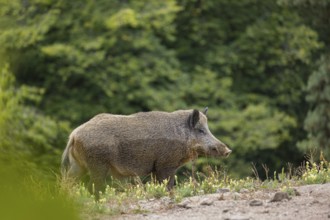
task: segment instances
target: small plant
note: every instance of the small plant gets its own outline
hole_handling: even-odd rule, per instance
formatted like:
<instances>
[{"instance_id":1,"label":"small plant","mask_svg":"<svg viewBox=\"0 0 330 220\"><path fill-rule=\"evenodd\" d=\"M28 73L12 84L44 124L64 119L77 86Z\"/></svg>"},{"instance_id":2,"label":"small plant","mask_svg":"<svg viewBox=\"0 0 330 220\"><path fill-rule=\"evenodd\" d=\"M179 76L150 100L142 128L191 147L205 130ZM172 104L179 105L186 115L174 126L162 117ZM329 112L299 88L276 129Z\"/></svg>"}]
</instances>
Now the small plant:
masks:
<instances>
[{"instance_id":1,"label":"small plant","mask_svg":"<svg viewBox=\"0 0 330 220\"><path fill-rule=\"evenodd\" d=\"M226 188L232 191L240 192L242 188L250 191L254 191L259 189L272 190L280 190L287 193L291 196L297 195L297 191L292 187L302 184L312 184L330 182L330 178L329 163L323 158L319 164L307 162L300 167L300 173L299 177L293 175L293 169L291 164L286 171L283 167L280 173L275 171L273 174L273 179L269 177L269 169L264 163L262 165L266 173L267 178L265 181L261 181L257 172L256 165L252 163L252 169L256 178L249 177L242 179L232 179L224 172L209 168L207 174L200 173L196 173L196 179L190 177L185 181L178 182L177 176L175 177L176 187L170 191L167 190L168 179L160 184L153 180L144 184L140 179L136 179L134 185L130 182L119 182L112 179L111 185L107 186L104 193L101 193L99 201L96 202L93 196L89 193L84 184L75 184L69 181L64 181L59 185L62 192L68 194L71 199L75 201L87 213L105 213L109 215L115 215L121 213L145 213L146 211L139 205L139 201L144 200L146 201L154 199L159 199L163 197L169 197L175 202L181 202L183 198L217 192L219 189Z\"/></svg>"},{"instance_id":2,"label":"small plant","mask_svg":"<svg viewBox=\"0 0 330 220\"><path fill-rule=\"evenodd\" d=\"M330 171L328 165L327 167L324 161L321 161L320 164L316 164L315 162L311 164L308 162L306 162L306 169L301 178L301 181L305 184L313 184L330 182Z\"/></svg>"},{"instance_id":3,"label":"small plant","mask_svg":"<svg viewBox=\"0 0 330 220\"><path fill-rule=\"evenodd\" d=\"M168 180L166 179L160 184L155 183L155 181L153 181L146 183L145 188L145 194L146 198L154 198L158 199L162 197L167 196L168 194L167 186Z\"/></svg>"},{"instance_id":4,"label":"small plant","mask_svg":"<svg viewBox=\"0 0 330 220\"><path fill-rule=\"evenodd\" d=\"M266 164L262 164L262 166L264 170L266 175L266 178L268 181L269 177L269 169L267 165Z\"/></svg>"},{"instance_id":5,"label":"small plant","mask_svg":"<svg viewBox=\"0 0 330 220\"><path fill-rule=\"evenodd\" d=\"M181 198L190 197L196 195L197 195L197 187L198 183L194 181L192 177L190 177L189 180L190 181L186 181L178 185L178 186L175 190L175 201L177 202L179 202L183 199ZM177 181L177 175L176 177L176 183Z\"/></svg>"},{"instance_id":6,"label":"small plant","mask_svg":"<svg viewBox=\"0 0 330 220\"><path fill-rule=\"evenodd\" d=\"M299 194L297 190L291 187L288 187L284 186L281 190L282 192L286 192L289 196L298 196Z\"/></svg>"}]
</instances>

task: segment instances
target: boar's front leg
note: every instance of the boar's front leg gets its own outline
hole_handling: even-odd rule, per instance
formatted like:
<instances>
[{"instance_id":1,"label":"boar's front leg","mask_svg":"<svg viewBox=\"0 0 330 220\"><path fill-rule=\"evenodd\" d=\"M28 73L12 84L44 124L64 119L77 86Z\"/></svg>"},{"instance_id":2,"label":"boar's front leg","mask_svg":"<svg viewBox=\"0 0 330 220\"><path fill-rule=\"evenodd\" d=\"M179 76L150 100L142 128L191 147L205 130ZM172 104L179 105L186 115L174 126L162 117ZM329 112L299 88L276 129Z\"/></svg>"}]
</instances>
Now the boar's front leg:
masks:
<instances>
[{"instance_id":1,"label":"boar's front leg","mask_svg":"<svg viewBox=\"0 0 330 220\"><path fill-rule=\"evenodd\" d=\"M174 181L175 177L176 168L164 168L157 170L155 173L156 178L159 183L161 183L166 179L168 180L167 189L170 190L172 189L174 185Z\"/></svg>"},{"instance_id":2,"label":"boar's front leg","mask_svg":"<svg viewBox=\"0 0 330 220\"><path fill-rule=\"evenodd\" d=\"M98 166L90 169L90 180L88 185L88 189L90 193L94 195L96 200L99 200L100 196L99 194L100 192L104 192L106 184L106 175L107 177L108 168L105 166Z\"/></svg>"}]
</instances>

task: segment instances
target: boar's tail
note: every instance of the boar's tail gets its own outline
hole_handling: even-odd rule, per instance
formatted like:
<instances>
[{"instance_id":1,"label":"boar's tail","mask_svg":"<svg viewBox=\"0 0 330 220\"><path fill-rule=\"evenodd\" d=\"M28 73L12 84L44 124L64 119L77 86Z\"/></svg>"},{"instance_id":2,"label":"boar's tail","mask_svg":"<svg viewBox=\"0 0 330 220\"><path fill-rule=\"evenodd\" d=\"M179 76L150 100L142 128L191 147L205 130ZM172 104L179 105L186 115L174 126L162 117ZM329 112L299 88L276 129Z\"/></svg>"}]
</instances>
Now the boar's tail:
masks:
<instances>
[{"instance_id":1,"label":"boar's tail","mask_svg":"<svg viewBox=\"0 0 330 220\"><path fill-rule=\"evenodd\" d=\"M69 153L70 155L70 150L72 146L73 142L73 138L71 137L70 137L66 147L62 155L61 166L61 172L62 176L64 176L69 168L70 164Z\"/></svg>"}]
</instances>

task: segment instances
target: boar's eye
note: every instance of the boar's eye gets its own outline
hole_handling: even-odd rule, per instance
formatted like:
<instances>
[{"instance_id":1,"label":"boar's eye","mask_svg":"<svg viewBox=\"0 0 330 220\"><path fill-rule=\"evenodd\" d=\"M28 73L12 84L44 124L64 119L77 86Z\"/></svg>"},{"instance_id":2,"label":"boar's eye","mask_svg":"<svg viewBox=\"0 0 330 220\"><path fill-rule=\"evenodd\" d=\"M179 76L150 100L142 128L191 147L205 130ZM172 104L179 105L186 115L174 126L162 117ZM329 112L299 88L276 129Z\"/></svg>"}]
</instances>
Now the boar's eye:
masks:
<instances>
[{"instance_id":1,"label":"boar's eye","mask_svg":"<svg viewBox=\"0 0 330 220\"><path fill-rule=\"evenodd\" d=\"M201 134L205 134L206 132L202 129L198 129L198 132Z\"/></svg>"}]
</instances>

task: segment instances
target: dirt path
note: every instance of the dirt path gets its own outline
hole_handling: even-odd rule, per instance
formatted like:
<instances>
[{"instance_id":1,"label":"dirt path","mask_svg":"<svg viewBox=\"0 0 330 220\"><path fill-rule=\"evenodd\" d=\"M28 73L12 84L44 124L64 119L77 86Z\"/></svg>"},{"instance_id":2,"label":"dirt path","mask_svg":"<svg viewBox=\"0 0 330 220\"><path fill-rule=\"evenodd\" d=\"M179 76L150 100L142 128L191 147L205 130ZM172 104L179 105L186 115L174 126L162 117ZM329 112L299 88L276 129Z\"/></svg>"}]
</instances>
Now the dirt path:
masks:
<instances>
[{"instance_id":1,"label":"dirt path","mask_svg":"<svg viewBox=\"0 0 330 220\"><path fill-rule=\"evenodd\" d=\"M120 220L126 219L129 220L161 219L168 220L176 219L180 220L209 219L237 220L260 219L273 220L284 219L297 220L310 219L317 220L330 219L330 183L326 184L308 185L305 186L295 187L296 191L299 195L290 197L289 199L285 198L286 194L282 195L278 193L279 198L275 201L271 202L277 192L273 191L259 191L253 192L243 191L239 193L226 192L225 189L219 193L201 196L197 196L185 199L179 204L175 204L168 198L163 198L158 200L146 201L141 201L139 205L139 209L147 212L140 214L123 214L113 218ZM109 219L109 216L102 216L101 220Z\"/></svg>"}]
</instances>

